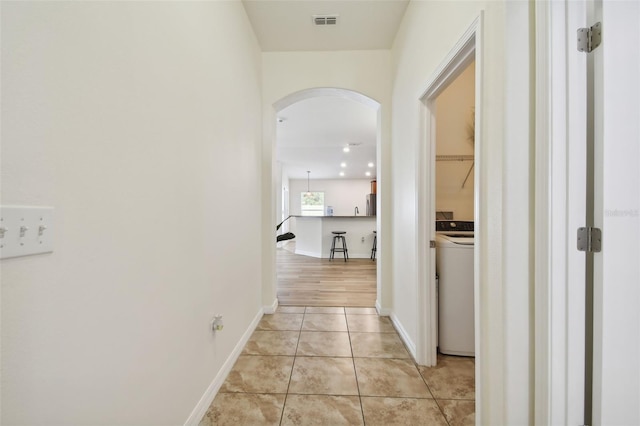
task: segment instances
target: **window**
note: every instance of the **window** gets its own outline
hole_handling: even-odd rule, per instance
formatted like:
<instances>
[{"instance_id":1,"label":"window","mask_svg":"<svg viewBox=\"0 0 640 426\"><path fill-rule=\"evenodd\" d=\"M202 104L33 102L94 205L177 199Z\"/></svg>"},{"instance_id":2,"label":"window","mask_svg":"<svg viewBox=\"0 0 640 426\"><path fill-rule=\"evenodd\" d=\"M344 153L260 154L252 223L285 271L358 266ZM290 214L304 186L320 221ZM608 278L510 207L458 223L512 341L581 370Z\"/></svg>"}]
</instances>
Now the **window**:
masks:
<instances>
[{"instance_id":1,"label":"window","mask_svg":"<svg viewBox=\"0 0 640 426\"><path fill-rule=\"evenodd\" d=\"M301 216L324 216L324 192L301 192Z\"/></svg>"}]
</instances>

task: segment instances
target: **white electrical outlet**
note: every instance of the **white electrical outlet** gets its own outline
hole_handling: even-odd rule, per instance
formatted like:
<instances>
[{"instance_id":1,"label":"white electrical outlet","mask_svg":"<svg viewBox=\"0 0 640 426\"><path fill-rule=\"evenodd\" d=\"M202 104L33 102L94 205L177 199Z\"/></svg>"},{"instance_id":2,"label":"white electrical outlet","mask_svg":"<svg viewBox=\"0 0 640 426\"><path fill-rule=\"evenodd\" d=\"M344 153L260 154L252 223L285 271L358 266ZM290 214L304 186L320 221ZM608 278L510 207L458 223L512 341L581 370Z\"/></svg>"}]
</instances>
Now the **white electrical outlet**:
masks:
<instances>
[{"instance_id":1,"label":"white electrical outlet","mask_svg":"<svg viewBox=\"0 0 640 426\"><path fill-rule=\"evenodd\" d=\"M212 331L219 331L223 330L224 326L224 324L222 318L223 316L220 314L216 314L211 322L211 325Z\"/></svg>"},{"instance_id":2,"label":"white electrical outlet","mask_svg":"<svg viewBox=\"0 0 640 426\"><path fill-rule=\"evenodd\" d=\"M365 241L365 237L363 237L365 236L361 237L361 242L364 243Z\"/></svg>"},{"instance_id":3,"label":"white electrical outlet","mask_svg":"<svg viewBox=\"0 0 640 426\"><path fill-rule=\"evenodd\" d=\"M54 229L53 218L53 207L11 206L2 206L0 209L0 259L53 252L53 233Z\"/></svg>"}]
</instances>

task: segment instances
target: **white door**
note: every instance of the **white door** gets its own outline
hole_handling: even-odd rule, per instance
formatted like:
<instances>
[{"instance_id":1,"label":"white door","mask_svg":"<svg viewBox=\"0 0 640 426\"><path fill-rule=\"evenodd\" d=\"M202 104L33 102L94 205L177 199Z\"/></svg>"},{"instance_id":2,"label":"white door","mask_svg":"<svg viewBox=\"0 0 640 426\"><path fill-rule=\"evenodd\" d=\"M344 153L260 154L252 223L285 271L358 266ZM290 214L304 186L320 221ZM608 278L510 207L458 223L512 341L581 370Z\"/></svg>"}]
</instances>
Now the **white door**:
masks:
<instances>
[{"instance_id":1,"label":"white door","mask_svg":"<svg viewBox=\"0 0 640 426\"><path fill-rule=\"evenodd\" d=\"M538 89L550 96L538 106L538 147L537 162L549 170L537 178L537 186L544 189L536 200L540 228L548 230L537 235L542 249L537 251L537 270L542 272L536 282L536 421L547 424L640 425L640 83L640 1L558 0L547 3L537 3L538 44L542 53L537 59ZM585 368L585 346L589 347L585 305L585 259L590 257L593 265L593 340L592 367ZM576 230L588 222L602 231L602 251L588 256L576 250ZM602 24L602 44L590 53L577 52L576 30L597 23ZM589 132L593 135L593 152L591 164L586 160Z\"/></svg>"},{"instance_id":2,"label":"white door","mask_svg":"<svg viewBox=\"0 0 640 426\"><path fill-rule=\"evenodd\" d=\"M593 381L593 425L640 425L640 35L640 1L594 1L594 20L602 23L602 45L591 53L594 59L595 97L594 109L595 121L594 190L595 226L602 229L602 251L594 255L594 358Z\"/></svg>"}]
</instances>

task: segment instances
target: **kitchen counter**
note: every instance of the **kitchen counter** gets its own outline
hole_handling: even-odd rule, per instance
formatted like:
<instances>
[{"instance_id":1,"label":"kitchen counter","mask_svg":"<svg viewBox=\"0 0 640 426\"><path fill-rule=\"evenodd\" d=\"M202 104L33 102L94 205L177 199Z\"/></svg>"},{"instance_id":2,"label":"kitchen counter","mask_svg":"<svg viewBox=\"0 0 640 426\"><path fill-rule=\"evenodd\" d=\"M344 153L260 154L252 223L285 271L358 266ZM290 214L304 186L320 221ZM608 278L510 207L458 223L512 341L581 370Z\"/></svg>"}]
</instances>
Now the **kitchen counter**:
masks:
<instances>
[{"instance_id":1,"label":"kitchen counter","mask_svg":"<svg viewBox=\"0 0 640 426\"><path fill-rule=\"evenodd\" d=\"M296 254L304 255L319 258L329 258L333 236L332 231L345 231L349 258L370 258L374 235L373 232L376 228L376 216L357 215L359 216L294 216L296 221ZM336 257L342 259L342 254L337 252Z\"/></svg>"},{"instance_id":2,"label":"kitchen counter","mask_svg":"<svg viewBox=\"0 0 640 426\"><path fill-rule=\"evenodd\" d=\"M377 216L357 215L351 215L347 216L339 215L333 215L327 216L329 215L319 216L306 216L294 215L291 217L302 218L354 218L358 219L365 218L374 218Z\"/></svg>"}]
</instances>

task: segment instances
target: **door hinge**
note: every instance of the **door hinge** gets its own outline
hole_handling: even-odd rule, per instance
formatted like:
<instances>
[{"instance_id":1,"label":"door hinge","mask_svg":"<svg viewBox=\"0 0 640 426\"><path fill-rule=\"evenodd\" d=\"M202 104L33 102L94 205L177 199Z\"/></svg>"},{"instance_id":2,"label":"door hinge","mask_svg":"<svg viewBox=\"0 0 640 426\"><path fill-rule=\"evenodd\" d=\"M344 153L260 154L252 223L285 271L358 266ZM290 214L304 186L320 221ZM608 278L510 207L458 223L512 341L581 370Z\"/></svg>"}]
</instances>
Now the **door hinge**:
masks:
<instances>
[{"instance_id":1,"label":"door hinge","mask_svg":"<svg viewBox=\"0 0 640 426\"><path fill-rule=\"evenodd\" d=\"M592 252L596 253L601 251L602 241L602 233L601 229L593 227L582 227L578 228L577 237L577 250L587 252Z\"/></svg>"},{"instance_id":2,"label":"door hinge","mask_svg":"<svg viewBox=\"0 0 640 426\"><path fill-rule=\"evenodd\" d=\"M430 248L436 248L436 241L432 240L430 240Z\"/></svg>"},{"instance_id":3,"label":"door hinge","mask_svg":"<svg viewBox=\"0 0 640 426\"><path fill-rule=\"evenodd\" d=\"M586 28L579 28L577 31L577 50L581 52L585 52L589 53L596 49L601 44L602 38L602 24L599 22L594 25L590 27Z\"/></svg>"}]
</instances>

